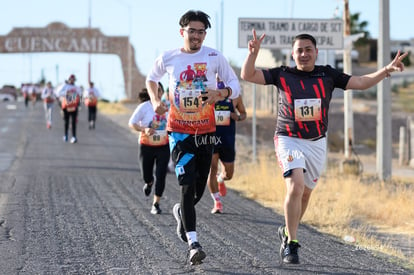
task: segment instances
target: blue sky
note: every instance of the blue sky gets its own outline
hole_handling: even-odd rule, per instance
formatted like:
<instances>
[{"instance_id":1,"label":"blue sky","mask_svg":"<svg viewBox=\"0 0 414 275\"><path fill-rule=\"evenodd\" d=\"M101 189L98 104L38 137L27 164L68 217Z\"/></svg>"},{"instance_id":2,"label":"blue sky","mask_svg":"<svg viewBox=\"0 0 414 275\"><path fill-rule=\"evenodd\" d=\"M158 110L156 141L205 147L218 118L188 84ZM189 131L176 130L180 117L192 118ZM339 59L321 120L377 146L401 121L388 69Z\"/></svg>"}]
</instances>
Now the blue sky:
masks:
<instances>
[{"instance_id":1,"label":"blue sky","mask_svg":"<svg viewBox=\"0 0 414 275\"><path fill-rule=\"evenodd\" d=\"M179 34L178 20L183 13L190 9L199 9L210 15L212 28L208 30L205 45L220 49L232 64L241 65L247 52L247 48L238 48L238 17L265 18L301 18L331 19L337 11L341 17L343 9L343 0L320 0L316 1L302 0L210 0L206 1L170 0L73 0L69 1L57 0L0 0L2 11L0 35L6 35L15 27L44 27L50 23L57 21L76 28L87 27L90 13L92 27L100 29L103 34L110 36L129 36L135 49L135 58L139 69L144 75L151 69L154 59L165 50L182 46L182 39ZM76 74L78 85L87 86L88 54L46 53L44 54L0 54L0 86L7 84L18 86L23 82L37 82L42 74L55 85L63 81L72 73ZM118 100L125 97L125 90L119 57L110 55L91 55L92 79L105 98L112 100ZM414 0L390 0L390 39L407 39L414 38L414 32L408 23L414 9ZM378 37L379 0L348 0L351 13L359 12L362 20L369 22L368 29L373 39ZM223 7L223 40L221 48L219 31L221 26L221 7ZM140 91L142 87L133 87Z\"/></svg>"}]
</instances>

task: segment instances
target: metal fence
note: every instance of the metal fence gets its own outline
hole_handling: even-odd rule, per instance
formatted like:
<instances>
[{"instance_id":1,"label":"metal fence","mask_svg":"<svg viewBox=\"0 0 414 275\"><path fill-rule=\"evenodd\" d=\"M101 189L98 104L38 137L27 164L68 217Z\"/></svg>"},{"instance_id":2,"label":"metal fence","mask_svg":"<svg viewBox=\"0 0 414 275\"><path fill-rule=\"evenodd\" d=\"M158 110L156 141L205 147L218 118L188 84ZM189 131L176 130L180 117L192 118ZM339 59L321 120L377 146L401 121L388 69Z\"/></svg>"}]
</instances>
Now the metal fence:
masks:
<instances>
[{"instance_id":1,"label":"metal fence","mask_svg":"<svg viewBox=\"0 0 414 275\"><path fill-rule=\"evenodd\" d=\"M243 81L239 84L241 85L243 101L246 108L252 109L255 101L256 109L262 111L266 111L272 114L277 113L277 99L278 97L277 92L277 88L273 85L257 85ZM254 93L256 95L254 98Z\"/></svg>"}]
</instances>

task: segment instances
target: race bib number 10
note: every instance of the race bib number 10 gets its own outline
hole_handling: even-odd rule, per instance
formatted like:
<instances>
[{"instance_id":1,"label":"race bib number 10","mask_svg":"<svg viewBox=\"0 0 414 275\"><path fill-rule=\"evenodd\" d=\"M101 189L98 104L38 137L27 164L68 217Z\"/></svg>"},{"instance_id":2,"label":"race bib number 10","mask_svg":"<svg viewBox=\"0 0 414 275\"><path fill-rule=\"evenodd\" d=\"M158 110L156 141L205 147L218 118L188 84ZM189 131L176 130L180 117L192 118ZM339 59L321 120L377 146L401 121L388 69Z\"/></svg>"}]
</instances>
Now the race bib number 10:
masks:
<instances>
[{"instance_id":1,"label":"race bib number 10","mask_svg":"<svg viewBox=\"0 0 414 275\"><path fill-rule=\"evenodd\" d=\"M294 103L295 105L295 120L298 121L316 121L321 120L321 99L296 99Z\"/></svg>"},{"instance_id":2,"label":"race bib number 10","mask_svg":"<svg viewBox=\"0 0 414 275\"><path fill-rule=\"evenodd\" d=\"M215 117L216 125L221 126L229 126L230 124L230 111L221 111L215 110Z\"/></svg>"}]
</instances>

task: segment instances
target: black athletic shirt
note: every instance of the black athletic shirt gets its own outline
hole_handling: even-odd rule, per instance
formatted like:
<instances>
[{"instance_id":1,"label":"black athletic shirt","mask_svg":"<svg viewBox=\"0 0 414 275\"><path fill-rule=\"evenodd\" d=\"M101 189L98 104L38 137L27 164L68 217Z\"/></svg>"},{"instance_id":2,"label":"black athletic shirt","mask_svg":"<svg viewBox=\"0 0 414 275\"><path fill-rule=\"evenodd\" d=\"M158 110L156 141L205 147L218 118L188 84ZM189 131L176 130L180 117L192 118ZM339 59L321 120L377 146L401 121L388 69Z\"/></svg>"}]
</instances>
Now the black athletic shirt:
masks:
<instances>
[{"instance_id":1,"label":"black athletic shirt","mask_svg":"<svg viewBox=\"0 0 414 275\"><path fill-rule=\"evenodd\" d=\"M320 137L325 135L328 127L328 112L333 90L337 88L345 89L348 82L351 76L340 72L328 65L324 66L316 66L312 72L306 72L298 70L294 68L283 66L262 71L267 85L273 84L279 88L279 102L278 117L276 125L276 135L288 136L309 139Z\"/></svg>"}]
</instances>

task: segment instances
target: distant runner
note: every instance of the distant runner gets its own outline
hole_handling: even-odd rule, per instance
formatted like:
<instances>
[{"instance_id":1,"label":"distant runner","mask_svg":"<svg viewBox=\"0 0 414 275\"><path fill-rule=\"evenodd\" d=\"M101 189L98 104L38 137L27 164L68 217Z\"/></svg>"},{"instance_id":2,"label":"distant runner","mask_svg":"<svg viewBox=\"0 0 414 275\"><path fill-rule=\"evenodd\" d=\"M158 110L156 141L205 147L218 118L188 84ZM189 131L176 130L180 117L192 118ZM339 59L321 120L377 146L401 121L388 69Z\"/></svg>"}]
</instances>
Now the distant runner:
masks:
<instances>
[{"instance_id":1,"label":"distant runner","mask_svg":"<svg viewBox=\"0 0 414 275\"><path fill-rule=\"evenodd\" d=\"M244 121L247 118L246 111L241 95L234 99L227 99L222 101L216 102L215 107L216 133L217 140L215 144L210 171L208 183L209 190L214 202L214 206L210 213L223 213L223 203L220 197L224 197L227 191L224 181L232 179L234 171L234 164L236 152L235 148L236 122ZM224 87L224 83L217 76L217 88Z\"/></svg>"},{"instance_id":2,"label":"distant runner","mask_svg":"<svg viewBox=\"0 0 414 275\"><path fill-rule=\"evenodd\" d=\"M69 122L71 119L72 133L72 137L70 140L71 143L77 143L78 140L76 135L76 131L78 112L78 108L80 100L81 93L81 89L75 85L76 78L73 74L69 76L66 84L61 87L58 91L59 99L60 97L61 107L63 112L64 122L64 132L63 141L68 143L68 138Z\"/></svg>"},{"instance_id":3,"label":"distant runner","mask_svg":"<svg viewBox=\"0 0 414 275\"><path fill-rule=\"evenodd\" d=\"M41 96L42 100L44 101L44 105L46 121L46 127L51 130L52 124L52 116L55 99L54 91L51 82L47 82L46 86L43 90Z\"/></svg>"},{"instance_id":4,"label":"distant runner","mask_svg":"<svg viewBox=\"0 0 414 275\"><path fill-rule=\"evenodd\" d=\"M141 102L137 107L130 118L128 124L131 129L139 132L139 137L138 141L139 149L138 153L142 177L144 182L143 192L148 197L150 194L155 181L155 191L151 211L152 214L161 214L160 201L164 191L166 182L166 176L168 169L168 163L170 159L170 152L169 148L168 135L166 130L166 126L168 114L160 115L154 112L147 89L145 87L139 94L139 98ZM162 84L159 83L158 96L160 99L164 92ZM154 165L155 167L155 178L154 175Z\"/></svg>"},{"instance_id":5,"label":"distant runner","mask_svg":"<svg viewBox=\"0 0 414 275\"><path fill-rule=\"evenodd\" d=\"M85 106L88 108L88 116L89 130L94 129L96 129L95 128L97 113L98 100L100 96L98 89L94 86L94 82L90 82L89 84L89 88L85 89L84 93L83 94L83 98Z\"/></svg>"}]
</instances>

